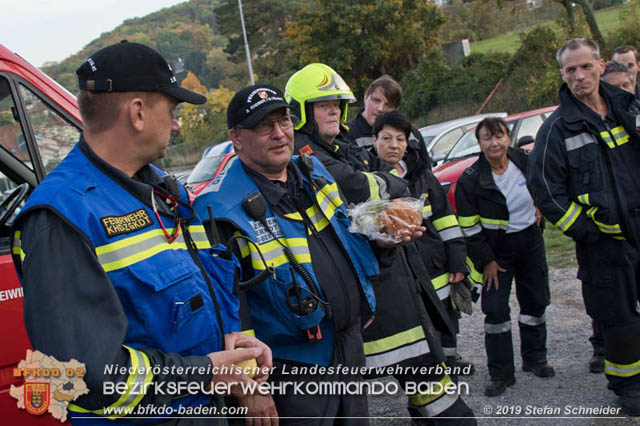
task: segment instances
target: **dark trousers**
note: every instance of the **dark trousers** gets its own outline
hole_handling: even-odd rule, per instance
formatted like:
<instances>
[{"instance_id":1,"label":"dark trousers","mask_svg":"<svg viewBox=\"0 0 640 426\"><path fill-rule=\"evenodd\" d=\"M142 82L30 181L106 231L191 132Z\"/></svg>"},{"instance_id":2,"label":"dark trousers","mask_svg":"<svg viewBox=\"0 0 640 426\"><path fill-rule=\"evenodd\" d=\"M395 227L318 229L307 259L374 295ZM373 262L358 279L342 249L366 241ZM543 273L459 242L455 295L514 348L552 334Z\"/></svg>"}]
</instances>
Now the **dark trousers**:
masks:
<instances>
[{"instance_id":1,"label":"dark trousers","mask_svg":"<svg viewBox=\"0 0 640 426\"><path fill-rule=\"evenodd\" d=\"M366 395L329 395L325 393L320 394L297 394L291 389L284 394L275 394L273 398L280 417L280 424L305 425L368 425L368 408ZM365 366L365 358L359 322L347 330L337 334L335 341L332 365L353 366ZM269 380L275 382L282 382L303 381L307 383L338 382L360 382L364 380L361 374L303 375L282 374L282 363L274 361L275 370ZM287 367L290 372L292 365L288 364Z\"/></svg>"},{"instance_id":2,"label":"dark trousers","mask_svg":"<svg viewBox=\"0 0 640 426\"><path fill-rule=\"evenodd\" d=\"M516 294L520 309L519 324L521 340L521 355L524 362L538 362L546 360L546 324L544 314L550 300L548 272L541 229L533 225L524 230L514 233L506 234L495 254L498 264L507 271L498 273L499 288L488 290L486 284L483 288L482 297L482 310L485 315L485 343L487 354L489 374L493 378L506 378L514 375L514 359L512 341L509 299L514 276L516 283Z\"/></svg>"},{"instance_id":3,"label":"dark trousers","mask_svg":"<svg viewBox=\"0 0 640 426\"><path fill-rule=\"evenodd\" d=\"M582 280L583 296L587 313L602 329L604 340L605 370L609 388L619 395L623 395L629 390L640 389L640 314L637 309L639 297L640 252L624 241L620 241L603 235L596 243L590 244L578 243L576 247L579 269L578 278Z\"/></svg>"},{"instance_id":4,"label":"dark trousers","mask_svg":"<svg viewBox=\"0 0 640 426\"><path fill-rule=\"evenodd\" d=\"M593 334L588 338L593 348L594 355L604 355L605 351L604 338L602 327L600 324L593 320L592 321L592 326Z\"/></svg>"}]
</instances>

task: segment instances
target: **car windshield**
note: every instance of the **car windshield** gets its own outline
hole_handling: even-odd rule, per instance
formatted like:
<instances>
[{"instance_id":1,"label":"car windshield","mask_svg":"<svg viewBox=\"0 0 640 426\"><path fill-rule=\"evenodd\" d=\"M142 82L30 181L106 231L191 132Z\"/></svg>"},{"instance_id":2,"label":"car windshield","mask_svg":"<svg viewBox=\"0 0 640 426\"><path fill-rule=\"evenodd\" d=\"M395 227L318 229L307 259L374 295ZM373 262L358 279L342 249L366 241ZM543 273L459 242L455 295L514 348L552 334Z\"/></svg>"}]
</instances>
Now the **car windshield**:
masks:
<instances>
[{"instance_id":1,"label":"car windshield","mask_svg":"<svg viewBox=\"0 0 640 426\"><path fill-rule=\"evenodd\" d=\"M212 179L215 173L218 169L220 165L227 155L233 152L233 148L231 142L228 141L214 146L209 150L195 167L191 173L187 180L188 184L203 182L205 182Z\"/></svg>"},{"instance_id":2,"label":"car windshield","mask_svg":"<svg viewBox=\"0 0 640 426\"><path fill-rule=\"evenodd\" d=\"M480 153L480 148L478 144L477 139L473 130L471 130L462 136L457 143L449 153L447 157L447 161L451 161L472 155L476 155Z\"/></svg>"}]
</instances>

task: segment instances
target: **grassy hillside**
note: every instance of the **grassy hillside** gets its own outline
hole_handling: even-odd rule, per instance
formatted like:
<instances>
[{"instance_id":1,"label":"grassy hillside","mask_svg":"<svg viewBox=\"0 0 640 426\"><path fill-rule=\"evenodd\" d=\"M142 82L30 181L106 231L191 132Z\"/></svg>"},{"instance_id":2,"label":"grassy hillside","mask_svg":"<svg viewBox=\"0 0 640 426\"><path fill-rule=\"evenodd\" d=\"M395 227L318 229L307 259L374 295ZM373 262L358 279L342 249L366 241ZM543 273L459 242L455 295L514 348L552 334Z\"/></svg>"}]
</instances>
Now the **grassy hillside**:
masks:
<instances>
[{"instance_id":1,"label":"grassy hillside","mask_svg":"<svg viewBox=\"0 0 640 426\"><path fill-rule=\"evenodd\" d=\"M471 43L471 49L472 53L486 53L491 51L498 52L515 53L520 46L520 39L518 31L513 31L494 38ZM618 28L620 10L625 6L622 5L600 10L595 12L596 18L600 29L605 37ZM556 25L556 24L550 21L550 25Z\"/></svg>"}]
</instances>

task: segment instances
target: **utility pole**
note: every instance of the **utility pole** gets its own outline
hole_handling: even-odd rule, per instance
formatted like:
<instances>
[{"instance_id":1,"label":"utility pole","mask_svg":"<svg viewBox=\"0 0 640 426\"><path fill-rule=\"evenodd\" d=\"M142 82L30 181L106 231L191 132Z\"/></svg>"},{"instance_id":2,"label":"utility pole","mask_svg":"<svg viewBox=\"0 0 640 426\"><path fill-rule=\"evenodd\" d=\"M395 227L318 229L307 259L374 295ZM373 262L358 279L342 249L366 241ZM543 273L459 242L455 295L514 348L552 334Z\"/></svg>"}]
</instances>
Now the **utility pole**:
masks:
<instances>
[{"instance_id":1,"label":"utility pole","mask_svg":"<svg viewBox=\"0 0 640 426\"><path fill-rule=\"evenodd\" d=\"M243 14L242 5L242 0L238 0L238 3L241 23L244 42L246 56L247 58L248 69L250 80L251 85L255 85L251 59L248 42L246 32Z\"/></svg>"}]
</instances>

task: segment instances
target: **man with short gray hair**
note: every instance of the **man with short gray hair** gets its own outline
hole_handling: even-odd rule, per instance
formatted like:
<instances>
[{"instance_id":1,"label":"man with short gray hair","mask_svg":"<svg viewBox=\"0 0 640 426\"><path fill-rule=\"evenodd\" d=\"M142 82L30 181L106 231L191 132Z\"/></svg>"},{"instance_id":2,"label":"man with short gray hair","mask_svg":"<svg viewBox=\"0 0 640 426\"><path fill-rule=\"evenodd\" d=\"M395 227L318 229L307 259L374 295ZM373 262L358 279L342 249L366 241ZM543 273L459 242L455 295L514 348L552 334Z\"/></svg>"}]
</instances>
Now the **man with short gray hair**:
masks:
<instances>
[{"instance_id":1,"label":"man with short gray hair","mask_svg":"<svg viewBox=\"0 0 640 426\"><path fill-rule=\"evenodd\" d=\"M614 61L610 61L605 64L605 70L602 76L603 80L610 84L618 87L631 93L634 93L634 77L627 66Z\"/></svg>"},{"instance_id":2,"label":"man with short gray hair","mask_svg":"<svg viewBox=\"0 0 640 426\"><path fill-rule=\"evenodd\" d=\"M639 92L637 85L638 63L638 50L634 46L628 45L622 45L613 49L612 54L612 61L623 64L628 68L632 75L632 84L634 91L632 92L638 96Z\"/></svg>"},{"instance_id":3,"label":"man with short gray hair","mask_svg":"<svg viewBox=\"0 0 640 426\"><path fill-rule=\"evenodd\" d=\"M565 43L558 51L557 58L564 83L559 91L560 105L545 122L537 134L535 146L530 158L527 183L536 204L547 219L563 232L575 240L579 266L578 277L582 282L582 291L587 313L602 327L605 345L605 371L609 387L618 395L621 407L629 415L640 416L640 333L640 315L637 311L640 264L640 177L636 171L640 164L640 141L635 116L628 111L636 98L629 92L618 90L599 79L605 68L597 45L589 39L573 39Z\"/></svg>"}]
</instances>

